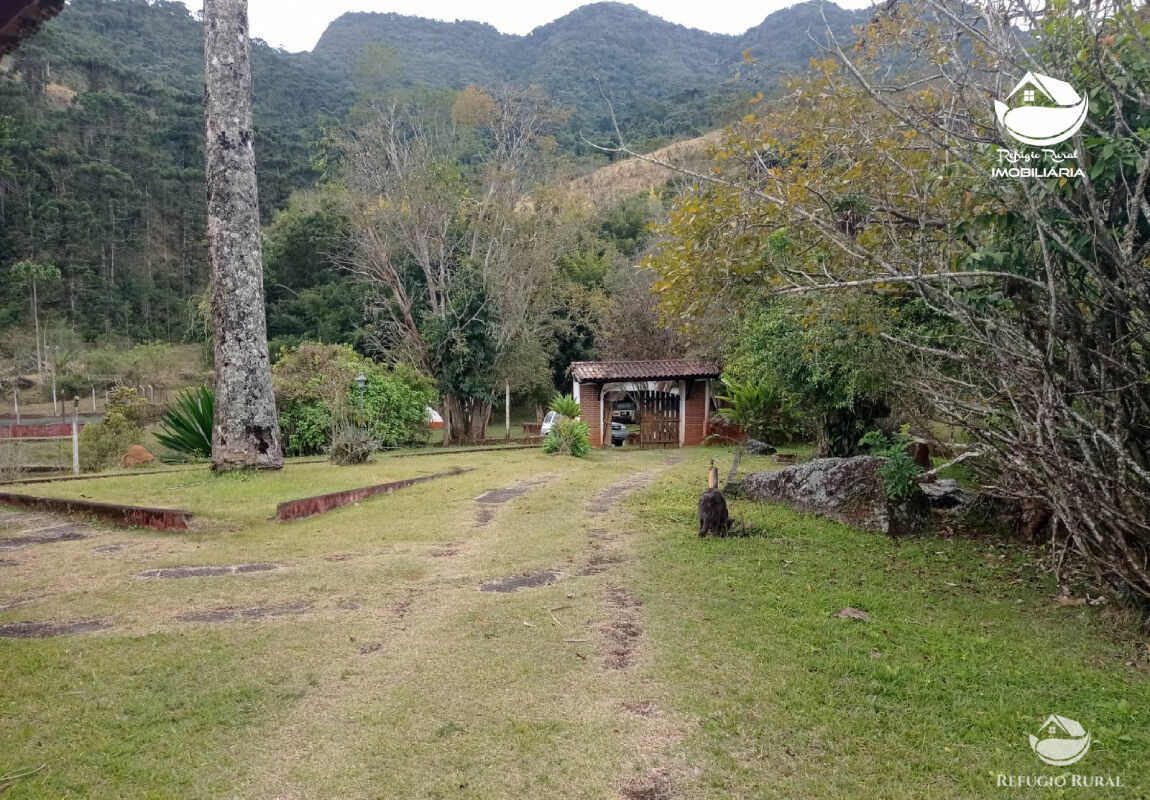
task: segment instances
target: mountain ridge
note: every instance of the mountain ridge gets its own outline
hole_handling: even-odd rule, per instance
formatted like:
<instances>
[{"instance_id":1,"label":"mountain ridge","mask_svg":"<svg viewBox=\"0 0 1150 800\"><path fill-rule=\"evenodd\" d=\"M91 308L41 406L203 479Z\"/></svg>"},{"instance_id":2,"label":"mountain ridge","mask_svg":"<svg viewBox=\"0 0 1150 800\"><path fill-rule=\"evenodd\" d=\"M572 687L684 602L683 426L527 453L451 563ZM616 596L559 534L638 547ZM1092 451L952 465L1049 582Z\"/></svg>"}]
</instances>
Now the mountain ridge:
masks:
<instances>
[{"instance_id":1,"label":"mountain ridge","mask_svg":"<svg viewBox=\"0 0 1150 800\"><path fill-rule=\"evenodd\" d=\"M741 34L712 33L674 23L624 2L600 2L584 5L525 34L504 34L489 24L471 21L447 22L392 13L349 12L331 21L308 56L335 76L350 80L358 57L368 44L380 45L396 64L395 82L400 86L422 85L458 90L468 85L539 84L560 103L578 111L577 128L609 133L609 118L600 94L603 90L616 104L622 120L652 143L699 134L725 120L718 107L733 105L738 94L773 88L779 75L804 69L817 54L827 26L838 39L849 38L851 27L867 20L870 10L848 10L810 0L773 12ZM730 83L748 49L759 62L757 68L742 76L737 87Z\"/></svg>"}]
</instances>

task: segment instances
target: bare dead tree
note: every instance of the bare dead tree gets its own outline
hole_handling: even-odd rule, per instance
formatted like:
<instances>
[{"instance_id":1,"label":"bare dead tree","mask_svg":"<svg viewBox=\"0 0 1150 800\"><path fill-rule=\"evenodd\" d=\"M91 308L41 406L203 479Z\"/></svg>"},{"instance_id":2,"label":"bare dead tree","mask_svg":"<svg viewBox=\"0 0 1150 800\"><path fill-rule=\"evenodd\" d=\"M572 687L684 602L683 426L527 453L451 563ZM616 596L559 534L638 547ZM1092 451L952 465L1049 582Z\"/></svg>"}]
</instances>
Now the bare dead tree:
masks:
<instances>
[{"instance_id":1,"label":"bare dead tree","mask_svg":"<svg viewBox=\"0 0 1150 800\"><path fill-rule=\"evenodd\" d=\"M278 469L283 467L277 412L272 389L266 329L257 191L251 109L251 71L246 0L204 0L206 94L205 103L209 241L212 272L212 308L215 355L215 414L213 434L213 470L221 471L240 469Z\"/></svg>"},{"instance_id":2,"label":"bare dead tree","mask_svg":"<svg viewBox=\"0 0 1150 800\"><path fill-rule=\"evenodd\" d=\"M538 347L555 321L557 297L554 282L558 259L576 243L586 217L581 208L550 192L528 193L543 131L557 118L538 89L504 90L493 95L471 88L464 92L452 110L408 97L378 98L366 124L343 142L351 209L354 221L352 257L344 266L370 288L374 302L373 346L386 357L407 363L440 381L446 443L484 438L496 387L522 375L521 363L547 363ZM469 364L466 393L443 376L459 372L459 362L449 363L443 347L429 342L429 330L453 342L474 335L474 326L482 326L481 338L490 351L483 364ZM468 171L457 162L461 123L481 127L491 142L478 166Z\"/></svg>"}]
</instances>

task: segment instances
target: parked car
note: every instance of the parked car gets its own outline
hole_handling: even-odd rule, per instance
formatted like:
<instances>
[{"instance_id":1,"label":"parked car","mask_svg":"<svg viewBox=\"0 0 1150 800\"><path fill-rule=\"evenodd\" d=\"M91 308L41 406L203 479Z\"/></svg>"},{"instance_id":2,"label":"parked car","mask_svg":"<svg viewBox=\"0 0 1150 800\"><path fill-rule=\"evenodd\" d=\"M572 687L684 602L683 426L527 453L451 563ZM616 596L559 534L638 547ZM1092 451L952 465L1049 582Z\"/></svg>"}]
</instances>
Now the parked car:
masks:
<instances>
[{"instance_id":1,"label":"parked car","mask_svg":"<svg viewBox=\"0 0 1150 800\"><path fill-rule=\"evenodd\" d=\"M546 436L559 418L559 414L554 411L548 411L543 420L540 431L541 435Z\"/></svg>"},{"instance_id":2,"label":"parked car","mask_svg":"<svg viewBox=\"0 0 1150 800\"><path fill-rule=\"evenodd\" d=\"M629 431L626 425L616 422L612 422L611 431L611 440L613 445L618 447L623 445L626 441L629 435Z\"/></svg>"}]
</instances>

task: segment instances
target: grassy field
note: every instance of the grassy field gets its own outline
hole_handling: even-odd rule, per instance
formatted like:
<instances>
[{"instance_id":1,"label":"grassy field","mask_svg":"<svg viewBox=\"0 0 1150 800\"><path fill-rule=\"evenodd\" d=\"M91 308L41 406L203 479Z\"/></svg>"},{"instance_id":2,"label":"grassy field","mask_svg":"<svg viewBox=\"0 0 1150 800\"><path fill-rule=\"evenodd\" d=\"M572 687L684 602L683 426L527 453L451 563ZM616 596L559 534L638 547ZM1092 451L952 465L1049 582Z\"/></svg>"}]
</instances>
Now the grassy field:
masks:
<instances>
[{"instance_id":1,"label":"grassy field","mask_svg":"<svg viewBox=\"0 0 1150 800\"><path fill-rule=\"evenodd\" d=\"M29 486L27 492L191 509L198 521L189 535L86 527L85 538L0 551L0 622L103 620L106 630L41 639L0 639L0 798L377 798L953 798L1058 795L1058 789L998 789L996 775L1119 775L1124 788L1088 790L1091 797L1146 797L1150 787L1150 649L1128 618L1111 607L1060 605L1055 583L1034 564L1034 554L1000 544L927 538L896 542L781 509L736 502L733 511L758 533L748 538L700 541L694 536L693 503L714 450L651 452L610 449L578 461L525 450L382 459L364 468L292 463L282 474L214 477L199 468L156 475ZM298 523L277 524L268 520L281 500L455 468L476 469ZM1090 753L1069 771L1046 767L1026 742L1051 712L1077 719L1095 736ZM258 572L172 579L138 578L145 569L270 564ZM486 582L527 574L540 584L505 593L478 590ZM37 525L22 515L0 523L0 538ZM497 504L475 501L484 492L510 487L524 491ZM867 612L870 623L833 616L846 605ZM772 466L752 457L748 469Z\"/></svg>"}]
</instances>

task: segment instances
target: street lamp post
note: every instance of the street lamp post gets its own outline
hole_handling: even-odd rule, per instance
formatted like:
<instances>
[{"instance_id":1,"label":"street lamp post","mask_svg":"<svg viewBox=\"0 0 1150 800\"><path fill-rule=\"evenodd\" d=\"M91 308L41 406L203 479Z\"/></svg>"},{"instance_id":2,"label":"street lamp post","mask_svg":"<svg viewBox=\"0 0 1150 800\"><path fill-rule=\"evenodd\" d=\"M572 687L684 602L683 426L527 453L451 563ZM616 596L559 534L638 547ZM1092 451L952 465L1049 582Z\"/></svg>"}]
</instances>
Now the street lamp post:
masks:
<instances>
[{"instance_id":1,"label":"street lamp post","mask_svg":"<svg viewBox=\"0 0 1150 800\"><path fill-rule=\"evenodd\" d=\"M365 416L365 388L367 380L362 370L355 378L356 385L358 386L360 397L361 425L364 424Z\"/></svg>"}]
</instances>

